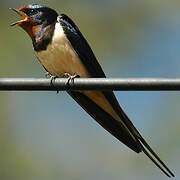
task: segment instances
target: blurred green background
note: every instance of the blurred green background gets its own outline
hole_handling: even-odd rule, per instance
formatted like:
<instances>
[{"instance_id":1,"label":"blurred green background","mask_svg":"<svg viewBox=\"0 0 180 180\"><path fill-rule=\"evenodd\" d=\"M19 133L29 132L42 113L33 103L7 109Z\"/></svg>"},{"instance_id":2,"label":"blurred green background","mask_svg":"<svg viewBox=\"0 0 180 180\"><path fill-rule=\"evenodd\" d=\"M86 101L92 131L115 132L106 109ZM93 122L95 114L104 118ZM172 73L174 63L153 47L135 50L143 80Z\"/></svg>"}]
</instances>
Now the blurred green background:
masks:
<instances>
[{"instance_id":1,"label":"blurred green background","mask_svg":"<svg viewBox=\"0 0 180 180\"><path fill-rule=\"evenodd\" d=\"M0 180L37 180L41 179L46 180L68 179L79 180L101 179L105 180L112 179L136 180L167 179L143 154L135 154L102 128L88 115L64 92L57 94L53 92L0 92ZM180 0L153 0L149 1L139 0L132 1L128 0L92 0L26 1L0 0L0 15L1 19L0 32L0 77L44 77L44 71L34 54L30 38L18 27L11 28L10 24L19 18L7 8L12 7L17 8L30 3L39 3L54 8L60 13L64 13L70 16L77 24L90 44L108 77L180 77ZM121 105L132 121L152 147L176 174L175 180L180 178L180 142L179 138L180 132L179 110L180 104L180 92L115 92Z\"/></svg>"}]
</instances>

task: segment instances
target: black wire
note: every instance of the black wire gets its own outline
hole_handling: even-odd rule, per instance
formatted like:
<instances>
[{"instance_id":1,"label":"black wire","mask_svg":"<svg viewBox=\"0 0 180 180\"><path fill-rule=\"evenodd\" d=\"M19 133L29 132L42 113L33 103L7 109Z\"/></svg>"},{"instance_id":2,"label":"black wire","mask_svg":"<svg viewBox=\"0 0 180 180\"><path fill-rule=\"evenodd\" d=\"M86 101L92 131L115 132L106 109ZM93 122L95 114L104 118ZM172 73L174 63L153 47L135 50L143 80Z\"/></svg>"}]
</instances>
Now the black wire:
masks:
<instances>
[{"instance_id":1,"label":"black wire","mask_svg":"<svg viewBox=\"0 0 180 180\"><path fill-rule=\"evenodd\" d=\"M180 89L180 78L76 78L71 81L68 84L67 81L69 81L65 78L58 78L52 81L52 84L50 79L40 78L0 78L0 90L3 91L11 90L12 91L54 91L61 90L59 91L66 90L100 90L107 91L111 90L120 91L179 91Z\"/></svg>"}]
</instances>

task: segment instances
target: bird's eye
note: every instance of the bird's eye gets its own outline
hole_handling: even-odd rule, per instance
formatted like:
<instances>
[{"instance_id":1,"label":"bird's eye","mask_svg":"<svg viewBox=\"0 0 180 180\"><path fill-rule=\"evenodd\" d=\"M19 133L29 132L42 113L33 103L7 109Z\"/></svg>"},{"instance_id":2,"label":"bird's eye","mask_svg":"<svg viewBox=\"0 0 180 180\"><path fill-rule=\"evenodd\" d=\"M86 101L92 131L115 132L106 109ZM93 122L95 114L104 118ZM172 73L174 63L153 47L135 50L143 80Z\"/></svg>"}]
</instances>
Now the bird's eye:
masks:
<instances>
[{"instance_id":1,"label":"bird's eye","mask_svg":"<svg viewBox=\"0 0 180 180\"><path fill-rule=\"evenodd\" d=\"M29 10L28 14L31 15L32 15L36 12L35 11L34 9L29 9Z\"/></svg>"},{"instance_id":2,"label":"bird's eye","mask_svg":"<svg viewBox=\"0 0 180 180\"><path fill-rule=\"evenodd\" d=\"M31 9L24 9L23 12L27 14L29 16L33 15L36 11L37 10Z\"/></svg>"}]
</instances>

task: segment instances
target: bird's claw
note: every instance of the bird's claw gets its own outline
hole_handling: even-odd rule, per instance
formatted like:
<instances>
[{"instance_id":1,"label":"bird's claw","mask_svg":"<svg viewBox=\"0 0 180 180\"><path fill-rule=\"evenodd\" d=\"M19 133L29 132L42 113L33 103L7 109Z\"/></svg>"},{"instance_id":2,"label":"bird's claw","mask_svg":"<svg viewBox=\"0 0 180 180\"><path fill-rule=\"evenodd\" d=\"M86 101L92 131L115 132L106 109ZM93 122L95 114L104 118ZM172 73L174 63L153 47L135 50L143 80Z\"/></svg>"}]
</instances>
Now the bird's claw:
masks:
<instances>
[{"instance_id":1,"label":"bird's claw","mask_svg":"<svg viewBox=\"0 0 180 180\"><path fill-rule=\"evenodd\" d=\"M53 81L56 81L54 80L58 77L57 76L51 75L50 77L50 81L51 85L53 85ZM59 91L59 90L57 90L56 92L58 95Z\"/></svg>"},{"instance_id":2,"label":"bird's claw","mask_svg":"<svg viewBox=\"0 0 180 180\"><path fill-rule=\"evenodd\" d=\"M64 77L68 78L68 81L67 79L66 85L70 85L70 81L71 82L73 83L75 78L81 77L80 76L76 74L72 75L68 73L64 73Z\"/></svg>"},{"instance_id":3,"label":"bird's claw","mask_svg":"<svg viewBox=\"0 0 180 180\"><path fill-rule=\"evenodd\" d=\"M53 85L53 81L58 77L53 75L52 75L48 72L46 72L45 75L46 78L50 78L50 84ZM56 90L57 94L59 93L58 89L57 92Z\"/></svg>"},{"instance_id":4,"label":"bird's claw","mask_svg":"<svg viewBox=\"0 0 180 180\"><path fill-rule=\"evenodd\" d=\"M51 74L48 72L46 72L45 75L46 78L50 78L51 85L53 83L53 79L54 80L58 77Z\"/></svg>"},{"instance_id":5,"label":"bird's claw","mask_svg":"<svg viewBox=\"0 0 180 180\"><path fill-rule=\"evenodd\" d=\"M53 81L58 77L56 76L51 75L50 78L51 85L52 83L53 85Z\"/></svg>"}]
</instances>

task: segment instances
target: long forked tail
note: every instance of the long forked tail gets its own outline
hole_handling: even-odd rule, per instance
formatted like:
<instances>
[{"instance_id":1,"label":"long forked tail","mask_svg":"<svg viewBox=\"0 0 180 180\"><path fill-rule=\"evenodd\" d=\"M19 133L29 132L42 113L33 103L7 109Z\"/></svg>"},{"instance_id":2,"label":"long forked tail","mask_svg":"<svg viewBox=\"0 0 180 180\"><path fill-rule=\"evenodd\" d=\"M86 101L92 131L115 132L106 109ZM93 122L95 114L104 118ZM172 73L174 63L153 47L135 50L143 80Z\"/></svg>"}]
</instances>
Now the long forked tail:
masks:
<instances>
[{"instance_id":1,"label":"long forked tail","mask_svg":"<svg viewBox=\"0 0 180 180\"><path fill-rule=\"evenodd\" d=\"M104 128L114 136L134 151L138 153L140 152L144 152L151 160L163 173L169 177L174 177L174 175L172 172L158 156L147 143L135 127L128 117L121 108L116 100L115 95L111 92L103 92L105 96L109 101L110 102L112 101L111 105L115 110L119 116L119 117L123 122L123 123L120 121L114 118L106 112L100 107L91 99L82 93L79 92L69 91L68 92L75 101L79 103L84 110L90 115Z\"/></svg>"},{"instance_id":2,"label":"long forked tail","mask_svg":"<svg viewBox=\"0 0 180 180\"><path fill-rule=\"evenodd\" d=\"M169 177L175 177L174 173L171 171L159 157L152 149L147 143L141 135L138 138L141 143L142 147L142 150L157 167L165 174Z\"/></svg>"},{"instance_id":3,"label":"long forked tail","mask_svg":"<svg viewBox=\"0 0 180 180\"><path fill-rule=\"evenodd\" d=\"M128 117L121 108L120 106L116 106L118 107L119 117L120 115L123 120L124 118L124 122L136 139L138 144L140 144L141 148L140 147L141 151L139 152L143 151L150 160L160 169L163 173L169 177L175 177L174 173L169 169L166 165L153 150L141 135L134 125L133 124Z\"/></svg>"},{"instance_id":4,"label":"long forked tail","mask_svg":"<svg viewBox=\"0 0 180 180\"><path fill-rule=\"evenodd\" d=\"M169 169L166 165L153 150L150 146L141 135L129 119L128 117L120 107L120 109L121 113L126 120L125 122L126 124L130 129L130 130L137 140L141 146L141 151L143 151L150 160L160 169L163 173L169 177L175 177L174 173Z\"/></svg>"}]
</instances>

